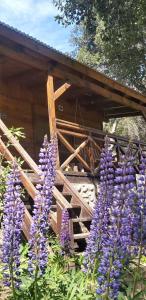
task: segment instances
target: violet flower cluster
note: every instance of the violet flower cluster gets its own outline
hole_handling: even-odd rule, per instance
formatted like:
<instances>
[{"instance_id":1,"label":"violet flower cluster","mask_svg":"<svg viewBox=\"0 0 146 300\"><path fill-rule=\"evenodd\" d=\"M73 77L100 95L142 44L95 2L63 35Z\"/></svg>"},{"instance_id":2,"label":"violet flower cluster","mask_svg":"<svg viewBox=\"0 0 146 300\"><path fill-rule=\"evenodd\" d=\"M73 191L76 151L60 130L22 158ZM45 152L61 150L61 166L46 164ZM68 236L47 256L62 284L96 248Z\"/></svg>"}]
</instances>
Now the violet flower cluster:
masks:
<instances>
[{"instance_id":1,"label":"violet flower cluster","mask_svg":"<svg viewBox=\"0 0 146 300\"><path fill-rule=\"evenodd\" d=\"M100 258L100 263L98 271L99 273L98 281L99 287L97 290L97 295L105 295L111 299L117 299L120 285L120 277L122 269L124 263L128 263L127 262L128 257L130 257L133 245L132 235L135 222L135 214L134 212L136 195L135 186L135 178L134 159L131 153L130 145L127 150L125 155L122 156L115 173L113 200L111 204L110 213L110 219L107 238L103 241Z\"/></svg>"},{"instance_id":2,"label":"violet flower cluster","mask_svg":"<svg viewBox=\"0 0 146 300\"><path fill-rule=\"evenodd\" d=\"M87 245L84 258L84 271L91 272L95 271L96 265L96 260L101 250L103 242L107 239L109 222L110 216L110 209L112 202L113 197L114 177L114 168L112 151L109 148L109 139L107 136L105 139L105 144L101 154L100 162L99 166L100 182L98 197L94 208L92 221L90 229L90 235L88 239Z\"/></svg>"},{"instance_id":3,"label":"violet flower cluster","mask_svg":"<svg viewBox=\"0 0 146 300\"><path fill-rule=\"evenodd\" d=\"M11 171L7 178L6 187L6 191L4 197L4 203L3 228L3 240L2 251L3 273L4 285L8 286L12 286L13 289L19 287L20 283L20 268L19 270L20 264L20 255L21 233L22 228L24 213L24 205L21 199L21 195L20 176L18 167L16 163L14 163Z\"/></svg>"},{"instance_id":4,"label":"violet flower cluster","mask_svg":"<svg viewBox=\"0 0 146 300\"><path fill-rule=\"evenodd\" d=\"M53 190L55 178L56 160L56 155L57 149L56 145L56 140L52 140L49 144L47 137L45 135L42 149L41 147L39 156L40 170L40 183L36 185L37 193L35 200L32 225L30 232L30 237L29 244L30 248L29 253L29 270L32 274L37 269L40 274L44 272L47 264L48 252L47 235L49 227L49 215L52 202Z\"/></svg>"},{"instance_id":5,"label":"violet flower cluster","mask_svg":"<svg viewBox=\"0 0 146 300\"><path fill-rule=\"evenodd\" d=\"M141 149L140 163L139 167L140 171L138 176L137 174L137 197L138 197L135 213L135 220L133 236L135 244L135 252L137 255L139 251L141 251L140 255L146 255L146 153L144 153Z\"/></svg>"},{"instance_id":6,"label":"violet flower cluster","mask_svg":"<svg viewBox=\"0 0 146 300\"><path fill-rule=\"evenodd\" d=\"M69 255L70 253L71 248L70 245L70 241L69 224L69 213L67 209L64 209L62 213L62 220L61 227L60 238L60 242L62 250L62 254L64 254Z\"/></svg>"}]
</instances>

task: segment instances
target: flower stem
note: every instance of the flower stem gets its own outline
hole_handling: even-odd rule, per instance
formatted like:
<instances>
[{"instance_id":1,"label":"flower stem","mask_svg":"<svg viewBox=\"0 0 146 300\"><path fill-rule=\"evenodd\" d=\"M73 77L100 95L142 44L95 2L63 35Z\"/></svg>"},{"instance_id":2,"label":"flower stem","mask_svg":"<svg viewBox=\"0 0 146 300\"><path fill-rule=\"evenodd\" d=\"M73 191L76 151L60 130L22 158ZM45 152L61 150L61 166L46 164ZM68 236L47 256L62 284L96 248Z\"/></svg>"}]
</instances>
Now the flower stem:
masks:
<instances>
[{"instance_id":1,"label":"flower stem","mask_svg":"<svg viewBox=\"0 0 146 300\"><path fill-rule=\"evenodd\" d=\"M39 299L37 297L37 286L38 272L38 266L36 266L35 274L34 285L34 300L35 300Z\"/></svg>"},{"instance_id":2,"label":"flower stem","mask_svg":"<svg viewBox=\"0 0 146 300\"><path fill-rule=\"evenodd\" d=\"M13 274L13 263L11 260L10 267L9 266L10 270L11 282L13 297L13 299L16 300L16 294L14 281Z\"/></svg>"},{"instance_id":3,"label":"flower stem","mask_svg":"<svg viewBox=\"0 0 146 300\"><path fill-rule=\"evenodd\" d=\"M143 224L143 216L141 216L141 232L140 241L140 245L138 257L138 264L136 270L136 274L134 278L134 281L132 294L132 298L134 298L137 286L137 274L139 274L140 268L141 259L142 255L143 245L142 241L143 239L143 230L142 232Z\"/></svg>"}]
</instances>

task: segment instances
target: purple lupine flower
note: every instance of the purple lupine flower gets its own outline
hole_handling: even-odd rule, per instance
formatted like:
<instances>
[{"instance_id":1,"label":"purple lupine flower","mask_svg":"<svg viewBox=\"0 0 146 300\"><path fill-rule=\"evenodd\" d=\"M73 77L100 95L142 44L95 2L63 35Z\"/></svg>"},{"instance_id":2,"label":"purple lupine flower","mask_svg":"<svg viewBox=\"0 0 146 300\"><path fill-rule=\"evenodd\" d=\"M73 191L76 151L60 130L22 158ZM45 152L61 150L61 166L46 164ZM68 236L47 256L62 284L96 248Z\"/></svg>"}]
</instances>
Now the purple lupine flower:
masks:
<instances>
[{"instance_id":1,"label":"purple lupine flower","mask_svg":"<svg viewBox=\"0 0 146 300\"><path fill-rule=\"evenodd\" d=\"M69 224L69 213L67 209L64 209L62 213L62 220L61 227L60 238L60 242L62 250L62 253L68 255L70 254L70 241Z\"/></svg>"},{"instance_id":2,"label":"purple lupine flower","mask_svg":"<svg viewBox=\"0 0 146 300\"><path fill-rule=\"evenodd\" d=\"M108 230L110 215L110 208L112 203L113 195L114 173L114 167L112 151L109 149L110 141L107 136L105 139L105 144L101 154L100 162L99 166L100 182L98 197L94 208L92 222L90 228L90 233L87 244L86 250L84 256L84 265L85 271L92 272L94 268L96 259L101 250L103 241L107 239Z\"/></svg>"},{"instance_id":3,"label":"purple lupine flower","mask_svg":"<svg viewBox=\"0 0 146 300\"><path fill-rule=\"evenodd\" d=\"M24 214L24 205L21 199L20 172L19 174L18 164L14 163L11 171L7 178L6 185L6 191L4 197L4 203L3 228L3 238L2 251L3 273L4 285L9 286L15 287L19 287L20 281L20 269L19 271L20 263L20 255L21 233Z\"/></svg>"},{"instance_id":4,"label":"purple lupine flower","mask_svg":"<svg viewBox=\"0 0 146 300\"><path fill-rule=\"evenodd\" d=\"M146 153L144 153L141 149L140 162L139 168L140 170L139 175L137 175L137 198L135 213L135 220L133 232L133 237L135 244L135 253L138 254L139 250L139 245L141 249L141 256L142 254L145 255L146 253Z\"/></svg>"},{"instance_id":5,"label":"purple lupine flower","mask_svg":"<svg viewBox=\"0 0 146 300\"><path fill-rule=\"evenodd\" d=\"M98 280L99 288L96 290L98 295L105 294L112 299L117 299L120 285L120 277L122 269L122 264L123 262L127 263L127 259L130 254L131 256L131 251L133 244L132 236L134 223L135 223L135 216L134 211L136 195L135 190L135 178L134 159L131 153L130 145L127 150L125 155L121 157L121 161L118 162L118 166L115 172L115 183L113 196L113 200L111 208L110 217L110 225L108 229L108 233L107 238L102 245L102 249L100 257L100 263L98 271L100 275Z\"/></svg>"},{"instance_id":6,"label":"purple lupine flower","mask_svg":"<svg viewBox=\"0 0 146 300\"><path fill-rule=\"evenodd\" d=\"M56 140L52 140L49 144L47 137L45 135L43 146L40 150L39 158L40 168L40 183L36 185L37 193L35 200L33 215L33 220L30 233L31 237L29 243L30 248L29 253L30 260L29 261L29 271L33 273L34 270L38 269L40 273L43 273L45 269L47 264L48 252L47 238L47 234L49 227L49 215L52 202L53 190L55 178L56 156L56 151L57 149L56 144Z\"/></svg>"}]
</instances>

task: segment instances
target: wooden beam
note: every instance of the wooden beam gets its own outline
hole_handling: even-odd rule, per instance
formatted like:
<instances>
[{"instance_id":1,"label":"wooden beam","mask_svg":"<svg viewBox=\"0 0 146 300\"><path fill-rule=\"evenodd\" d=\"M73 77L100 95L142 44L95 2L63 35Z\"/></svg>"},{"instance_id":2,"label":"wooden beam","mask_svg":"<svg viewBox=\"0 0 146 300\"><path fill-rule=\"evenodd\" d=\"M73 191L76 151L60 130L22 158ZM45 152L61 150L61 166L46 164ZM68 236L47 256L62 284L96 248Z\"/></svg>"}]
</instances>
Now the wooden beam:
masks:
<instances>
[{"instance_id":1,"label":"wooden beam","mask_svg":"<svg viewBox=\"0 0 146 300\"><path fill-rule=\"evenodd\" d=\"M57 131L56 128L56 114L55 110L54 93L54 89L53 76L49 75L48 77L47 84L47 92L48 106L49 122L50 134L51 138L55 138L56 136Z\"/></svg>"},{"instance_id":2,"label":"wooden beam","mask_svg":"<svg viewBox=\"0 0 146 300\"><path fill-rule=\"evenodd\" d=\"M125 97L115 93L107 89L102 87L95 83L86 79L81 78L78 76L73 74L73 73L65 71L66 70L59 69L56 67L55 67L51 70L55 77L56 76L63 78L67 81L69 81L73 84L83 88L83 89L88 90L88 89L97 94L109 99L109 100L123 105L142 112L144 111L146 114L146 108L139 104L138 104L131 100Z\"/></svg>"},{"instance_id":3,"label":"wooden beam","mask_svg":"<svg viewBox=\"0 0 146 300\"><path fill-rule=\"evenodd\" d=\"M44 71L50 70L51 74L58 77L70 82L78 86L87 90L90 90L96 94L101 95L107 98L112 101L119 103L126 106L130 107L135 110L135 109L142 112L144 111L146 114L146 108L125 97L120 95L113 91L107 90L106 87L104 88L98 85L98 82L93 83L92 80L84 75L84 79L78 74L72 73L72 71L68 71L68 68L64 70L60 70L63 68L59 64L57 68L53 66L56 65L51 62L49 62L49 58L48 56L48 61L44 62L43 56L41 56L41 59L36 57L31 54L25 53L24 49L21 49L21 51L18 51L18 46L15 51L15 49L6 46L1 44L0 47L0 52L5 55L17 61L20 61L28 65ZM143 102L141 103L146 103L146 97L140 94L136 93L137 95L136 99L137 99ZM141 96L138 98L139 94Z\"/></svg>"},{"instance_id":4,"label":"wooden beam","mask_svg":"<svg viewBox=\"0 0 146 300\"><path fill-rule=\"evenodd\" d=\"M80 74L83 75L100 82L100 83L104 84L108 87L116 90L121 92L126 95L142 101L146 102L146 97L143 95L119 83L114 80L109 78L105 75L90 68L56 51L49 47L42 44L42 43L38 42L34 39L30 38L23 34L15 31L2 24L0 26L0 35L10 40L20 44L27 48L40 54L47 59L53 60L60 63L63 67L63 65L71 69L75 72L78 72L80 78Z\"/></svg>"},{"instance_id":5,"label":"wooden beam","mask_svg":"<svg viewBox=\"0 0 146 300\"><path fill-rule=\"evenodd\" d=\"M76 152L75 151L75 150L72 146L63 136L58 130L57 133L57 134L59 138L66 148L72 153ZM80 161L87 170L90 171L90 167L89 166L82 157L78 154L76 154L76 158Z\"/></svg>"},{"instance_id":6,"label":"wooden beam","mask_svg":"<svg viewBox=\"0 0 146 300\"><path fill-rule=\"evenodd\" d=\"M87 144L89 140L88 137L84 142L83 141L77 149L75 149L74 153L69 156L64 162L61 166L61 169L64 169L76 156Z\"/></svg>"},{"instance_id":7,"label":"wooden beam","mask_svg":"<svg viewBox=\"0 0 146 300\"><path fill-rule=\"evenodd\" d=\"M49 75L47 81L47 93L48 107L49 123L50 135L51 139L57 138L56 118L55 104L54 97L54 87L53 76ZM57 147L57 168L58 168L60 164L59 157L59 153L58 144Z\"/></svg>"},{"instance_id":8,"label":"wooden beam","mask_svg":"<svg viewBox=\"0 0 146 300\"><path fill-rule=\"evenodd\" d=\"M75 199L76 197L77 199L77 204L81 206L86 213L92 217L92 213L93 211L91 207L92 206L89 206L87 202L83 200L83 199L79 193L73 186L74 185L71 185L70 181L66 178L62 172L63 171L57 170L57 175L61 182L62 181L65 185L65 187L69 189L69 190Z\"/></svg>"},{"instance_id":9,"label":"wooden beam","mask_svg":"<svg viewBox=\"0 0 146 300\"><path fill-rule=\"evenodd\" d=\"M67 83L64 84L55 91L54 96L54 98L55 102L63 93L64 95L64 91L65 92L69 89L71 85Z\"/></svg>"},{"instance_id":10,"label":"wooden beam","mask_svg":"<svg viewBox=\"0 0 146 300\"><path fill-rule=\"evenodd\" d=\"M42 60L36 58L32 56L27 54L22 51L18 53L18 51L16 51L12 48L10 48L4 45L0 44L0 53L4 54L4 55L9 57L14 60L19 61L22 63L40 70L44 70L47 71L47 67L45 62ZM49 62L48 65L49 67Z\"/></svg>"},{"instance_id":11,"label":"wooden beam","mask_svg":"<svg viewBox=\"0 0 146 300\"><path fill-rule=\"evenodd\" d=\"M91 136L89 136L89 140L93 143L97 150L100 152L102 151L102 149L94 140Z\"/></svg>"},{"instance_id":12,"label":"wooden beam","mask_svg":"<svg viewBox=\"0 0 146 300\"><path fill-rule=\"evenodd\" d=\"M26 161L28 165L35 173L39 173L39 169L37 165L34 161L25 150L18 141L12 134L9 129L5 126L4 122L0 119L0 129L3 133L8 139L12 144L18 152L21 157L25 160L25 163Z\"/></svg>"},{"instance_id":13,"label":"wooden beam","mask_svg":"<svg viewBox=\"0 0 146 300\"><path fill-rule=\"evenodd\" d=\"M22 181L23 185L31 196L33 199L35 196L35 189L33 185L29 179L22 170L20 166L19 168L21 181ZM23 231L26 238L29 239L31 223L32 222L32 218L30 214L26 208L25 209L25 213L23 225ZM1 139L0 137L0 152L8 161L13 162L15 161L15 159L10 152Z\"/></svg>"},{"instance_id":14,"label":"wooden beam","mask_svg":"<svg viewBox=\"0 0 146 300\"><path fill-rule=\"evenodd\" d=\"M76 132L71 131L62 129L59 128L58 131L66 135L70 135L76 137L80 139L82 138L86 138L89 136L87 134L83 134Z\"/></svg>"}]
</instances>

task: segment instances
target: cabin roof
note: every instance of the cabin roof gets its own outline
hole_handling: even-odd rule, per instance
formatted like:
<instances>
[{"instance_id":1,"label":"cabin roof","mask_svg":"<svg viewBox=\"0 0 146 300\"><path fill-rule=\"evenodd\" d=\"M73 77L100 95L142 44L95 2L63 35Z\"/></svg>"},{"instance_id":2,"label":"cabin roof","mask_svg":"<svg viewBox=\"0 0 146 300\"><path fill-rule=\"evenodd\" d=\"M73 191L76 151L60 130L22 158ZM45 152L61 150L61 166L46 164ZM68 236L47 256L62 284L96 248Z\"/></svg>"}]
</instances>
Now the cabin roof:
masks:
<instances>
[{"instance_id":1,"label":"cabin roof","mask_svg":"<svg viewBox=\"0 0 146 300\"><path fill-rule=\"evenodd\" d=\"M12 59L20 61L37 69L50 73L50 72L55 76L62 79L83 89L90 90L92 93L100 95L104 99L110 101L112 105L109 107L113 107L114 102L118 108L118 109L122 110L122 107L127 107L136 114L140 112L146 115L146 96L111 79L100 72L96 71L68 56L38 40L10 26L0 22L0 55L5 55ZM127 114L125 112L124 116Z\"/></svg>"}]
</instances>

